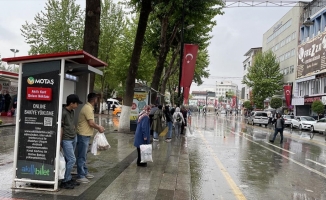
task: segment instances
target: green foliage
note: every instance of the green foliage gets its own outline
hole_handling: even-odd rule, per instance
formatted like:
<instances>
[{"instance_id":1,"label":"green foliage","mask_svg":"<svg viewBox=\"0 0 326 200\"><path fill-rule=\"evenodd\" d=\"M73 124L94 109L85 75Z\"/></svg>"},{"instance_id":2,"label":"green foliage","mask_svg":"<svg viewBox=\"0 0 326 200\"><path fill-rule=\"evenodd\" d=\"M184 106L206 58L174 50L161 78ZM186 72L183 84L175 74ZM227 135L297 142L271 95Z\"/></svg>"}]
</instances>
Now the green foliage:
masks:
<instances>
[{"instance_id":1,"label":"green foliage","mask_svg":"<svg viewBox=\"0 0 326 200\"><path fill-rule=\"evenodd\" d=\"M245 101L243 104L244 107L249 110L252 110L252 106L250 101Z\"/></svg>"},{"instance_id":2,"label":"green foliage","mask_svg":"<svg viewBox=\"0 0 326 200\"><path fill-rule=\"evenodd\" d=\"M317 100L313 102L311 108L313 109L311 110L318 114L320 114L324 112L324 104L319 100Z\"/></svg>"},{"instance_id":3,"label":"green foliage","mask_svg":"<svg viewBox=\"0 0 326 200\"><path fill-rule=\"evenodd\" d=\"M227 93L225 93L227 99L231 99L234 95L235 97L235 94L233 90L228 90Z\"/></svg>"},{"instance_id":4,"label":"green foliage","mask_svg":"<svg viewBox=\"0 0 326 200\"><path fill-rule=\"evenodd\" d=\"M218 102L223 102L224 98L225 97L221 96L218 98Z\"/></svg>"},{"instance_id":5,"label":"green foliage","mask_svg":"<svg viewBox=\"0 0 326 200\"><path fill-rule=\"evenodd\" d=\"M23 25L21 29L22 35L27 43L31 48L28 54L35 54L55 52L59 52L75 50L82 49L84 28L84 12L80 10L80 6L75 3L75 0L48 0L44 9L34 17L34 22L32 23L27 22Z\"/></svg>"},{"instance_id":6,"label":"green foliage","mask_svg":"<svg viewBox=\"0 0 326 200\"><path fill-rule=\"evenodd\" d=\"M279 69L279 64L274 53L270 51L263 53L258 53L255 57L253 64L248 70L247 76L243 79L242 83L246 85L252 89L254 102L257 108L263 108L263 102L267 97L271 97L278 91L282 89L283 85L283 75Z\"/></svg>"},{"instance_id":7,"label":"green foliage","mask_svg":"<svg viewBox=\"0 0 326 200\"><path fill-rule=\"evenodd\" d=\"M283 104L283 100L280 98L272 98L270 104L271 107L275 109L276 109L280 108Z\"/></svg>"}]
</instances>

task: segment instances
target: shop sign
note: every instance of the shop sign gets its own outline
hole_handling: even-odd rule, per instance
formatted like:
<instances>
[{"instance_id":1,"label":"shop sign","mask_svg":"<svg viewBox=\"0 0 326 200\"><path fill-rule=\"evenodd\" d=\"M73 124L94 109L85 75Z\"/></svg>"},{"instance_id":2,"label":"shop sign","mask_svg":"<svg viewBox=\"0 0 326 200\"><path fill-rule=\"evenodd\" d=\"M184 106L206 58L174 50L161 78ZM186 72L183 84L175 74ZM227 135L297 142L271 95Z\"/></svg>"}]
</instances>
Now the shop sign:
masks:
<instances>
[{"instance_id":1,"label":"shop sign","mask_svg":"<svg viewBox=\"0 0 326 200\"><path fill-rule=\"evenodd\" d=\"M313 103L315 101L323 99L319 96L317 97L308 97L304 98L304 103Z\"/></svg>"},{"instance_id":2,"label":"shop sign","mask_svg":"<svg viewBox=\"0 0 326 200\"><path fill-rule=\"evenodd\" d=\"M303 44L298 47L298 59L297 74L297 78L300 78L309 75L313 75L317 73L322 73L320 72L326 71L326 54L325 56L326 48L326 32L324 32L313 39Z\"/></svg>"}]
</instances>

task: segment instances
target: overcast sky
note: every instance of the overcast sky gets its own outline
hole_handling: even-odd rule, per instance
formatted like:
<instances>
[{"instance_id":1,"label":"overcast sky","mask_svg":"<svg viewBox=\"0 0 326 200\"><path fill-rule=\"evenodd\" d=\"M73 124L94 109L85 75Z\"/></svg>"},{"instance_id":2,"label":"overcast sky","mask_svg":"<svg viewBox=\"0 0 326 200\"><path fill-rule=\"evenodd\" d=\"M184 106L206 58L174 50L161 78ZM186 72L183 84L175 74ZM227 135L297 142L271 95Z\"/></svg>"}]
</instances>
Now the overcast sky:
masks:
<instances>
[{"instance_id":1,"label":"overcast sky","mask_svg":"<svg viewBox=\"0 0 326 200\"><path fill-rule=\"evenodd\" d=\"M274 7L262 7L252 8L239 7L235 8L228 8L224 9L225 15L215 17L217 24L212 33L213 38L209 47L210 61L209 69L212 76L235 77L243 77L243 72L242 63L245 59L244 55L251 47L260 47L262 44L262 39L263 33L273 26L290 8ZM0 20L0 54L2 58L14 56L10 49L19 49L17 56L23 56L28 54L29 46L25 43L20 30L25 21L32 22L35 15L43 9L47 0L0 0L1 5ZM199 87L193 83L192 90L198 90L213 87L216 81L222 81L214 79L205 79L204 85ZM78 0L76 1L84 10L85 6L85 0ZM241 80L233 81L239 84L240 89Z\"/></svg>"}]
</instances>

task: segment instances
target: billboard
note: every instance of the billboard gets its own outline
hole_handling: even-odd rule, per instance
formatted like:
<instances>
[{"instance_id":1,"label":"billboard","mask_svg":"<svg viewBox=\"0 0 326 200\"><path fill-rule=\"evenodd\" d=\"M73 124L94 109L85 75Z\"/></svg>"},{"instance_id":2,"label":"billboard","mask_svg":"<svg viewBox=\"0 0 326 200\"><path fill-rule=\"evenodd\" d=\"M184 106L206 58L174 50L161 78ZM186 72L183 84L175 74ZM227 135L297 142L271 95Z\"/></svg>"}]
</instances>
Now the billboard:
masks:
<instances>
[{"instance_id":1,"label":"billboard","mask_svg":"<svg viewBox=\"0 0 326 200\"><path fill-rule=\"evenodd\" d=\"M306 76L313 75L317 73L326 72L326 39L326 32L324 32L313 39L303 44L298 46L298 56L297 77L295 78L301 78Z\"/></svg>"}]
</instances>

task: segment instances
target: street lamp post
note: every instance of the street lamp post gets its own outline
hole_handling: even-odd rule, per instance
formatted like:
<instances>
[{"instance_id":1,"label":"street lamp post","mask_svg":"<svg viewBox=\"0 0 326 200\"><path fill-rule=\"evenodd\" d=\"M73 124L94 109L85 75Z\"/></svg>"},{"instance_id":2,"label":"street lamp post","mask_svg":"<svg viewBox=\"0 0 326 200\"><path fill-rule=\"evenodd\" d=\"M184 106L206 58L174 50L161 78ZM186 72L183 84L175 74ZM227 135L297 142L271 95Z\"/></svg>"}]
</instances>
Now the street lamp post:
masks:
<instances>
[{"instance_id":1,"label":"street lamp post","mask_svg":"<svg viewBox=\"0 0 326 200\"><path fill-rule=\"evenodd\" d=\"M17 53L20 51L17 49L10 49L14 54L14 58L16 54Z\"/></svg>"}]
</instances>

